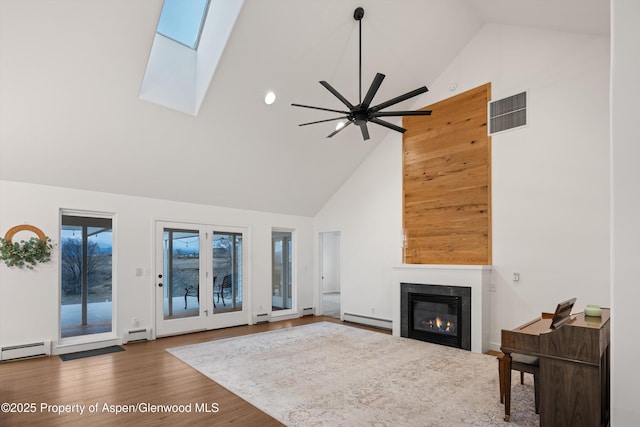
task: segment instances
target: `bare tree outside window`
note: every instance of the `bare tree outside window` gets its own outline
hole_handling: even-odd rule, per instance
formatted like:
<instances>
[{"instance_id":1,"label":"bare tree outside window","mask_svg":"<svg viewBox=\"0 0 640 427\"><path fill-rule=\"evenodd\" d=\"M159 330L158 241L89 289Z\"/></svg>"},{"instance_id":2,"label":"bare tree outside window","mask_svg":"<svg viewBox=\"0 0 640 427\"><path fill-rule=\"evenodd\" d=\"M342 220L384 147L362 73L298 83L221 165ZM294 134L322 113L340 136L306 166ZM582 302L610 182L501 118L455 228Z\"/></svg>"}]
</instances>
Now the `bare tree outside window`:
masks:
<instances>
[{"instance_id":1,"label":"bare tree outside window","mask_svg":"<svg viewBox=\"0 0 640 427\"><path fill-rule=\"evenodd\" d=\"M82 290L83 246L81 241L77 239L64 239L61 246L62 304L69 304L80 303ZM107 253L101 250L99 246L96 242L89 242L87 246L87 262L86 266L89 286L88 301L93 302L104 301L111 298L112 266L112 260L111 253Z\"/></svg>"}]
</instances>

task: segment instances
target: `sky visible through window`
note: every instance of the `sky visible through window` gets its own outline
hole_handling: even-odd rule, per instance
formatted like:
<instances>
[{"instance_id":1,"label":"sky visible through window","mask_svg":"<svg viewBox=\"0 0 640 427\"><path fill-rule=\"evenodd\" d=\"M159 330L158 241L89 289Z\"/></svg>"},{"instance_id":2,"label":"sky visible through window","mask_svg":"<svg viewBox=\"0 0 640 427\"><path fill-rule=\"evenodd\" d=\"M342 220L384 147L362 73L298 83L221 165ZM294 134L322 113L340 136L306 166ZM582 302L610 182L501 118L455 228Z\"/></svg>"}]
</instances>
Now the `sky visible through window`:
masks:
<instances>
[{"instance_id":1,"label":"sky visible through window","mask_svg":"<svg viewBox=\"0 0 640 427\"><path fill-rule=\"evenodd\" d=\"M157 29L158 33L192 49L196 50L208 5L210 0L165 0Z\"/></svg>"}]
</instances>

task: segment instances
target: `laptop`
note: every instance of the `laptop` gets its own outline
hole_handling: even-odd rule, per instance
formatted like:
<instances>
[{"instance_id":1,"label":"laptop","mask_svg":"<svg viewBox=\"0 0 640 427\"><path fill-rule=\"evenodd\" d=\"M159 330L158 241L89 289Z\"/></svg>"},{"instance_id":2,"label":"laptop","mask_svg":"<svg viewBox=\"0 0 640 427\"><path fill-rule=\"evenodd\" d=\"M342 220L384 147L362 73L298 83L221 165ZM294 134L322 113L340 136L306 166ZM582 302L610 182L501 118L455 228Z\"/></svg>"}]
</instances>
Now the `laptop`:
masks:
<instances>
[{"instance_id":1,"label":"laptop","mask_svg":"<svg viewBox=\"0 0 640 427\"><path fill-rule=\"evenodd\" d=\"M551 324L551 329L556 329L560 327L570 320L571 311L575 303L576 298L572 298L558 304L554 313Z\"/></svg>"}]
</instances>

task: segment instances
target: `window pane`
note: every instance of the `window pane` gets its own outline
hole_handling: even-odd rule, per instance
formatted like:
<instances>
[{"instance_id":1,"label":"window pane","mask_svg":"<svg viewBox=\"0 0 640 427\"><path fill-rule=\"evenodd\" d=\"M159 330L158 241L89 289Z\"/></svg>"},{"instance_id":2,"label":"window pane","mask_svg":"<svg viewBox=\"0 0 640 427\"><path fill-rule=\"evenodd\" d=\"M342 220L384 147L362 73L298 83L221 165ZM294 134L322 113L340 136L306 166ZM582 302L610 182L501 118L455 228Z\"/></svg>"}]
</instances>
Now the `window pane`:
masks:
<instances>
[{"instance_id":1,"label":"window pane","mask_svg":"<svg viewBox=\"0 0 640 427\"><path fill-rule=\"evenodd\" d=\"M216 231L213 235L213 294L214 313L221 313L235 311L241 311L243 306L243 242L241 233L223 232Z\"/></svg>"},{"instance_id":2,"label":"window pane","mask_svg":"<svg viewBox=\"0 0 640 427\"><path fill-rule=\"evenodd\" d=\"M158 33L192 49L196 50L209 2L208 0L165 0L157 29Z\"/></svg>"},{"instance_id":3,"label":"window pane","mask_svg":"<svg viewBox=\"0 0 640 427\"><path fill-rule=\"evenodd\" d=\"M163 242L164 254L164 289L163 293L164 303L164 319L183 317L199 316L200 312L199 285L199 279L200 269L199 265L200 243L199 232L195 230L187 230L165 229Z\"/></svg>"},{"instance_id":4,"label":"window pane","mask_svg":"<svg viewBox=\"0 0 640 427\"><path fill-rule=\"evenodd\" d=\"M112 261L112 232L111 219L71 216L62 215L61 246L61 338L108 332L112 331L112 278L113 274Z\"/></svg>"}]
</instances>

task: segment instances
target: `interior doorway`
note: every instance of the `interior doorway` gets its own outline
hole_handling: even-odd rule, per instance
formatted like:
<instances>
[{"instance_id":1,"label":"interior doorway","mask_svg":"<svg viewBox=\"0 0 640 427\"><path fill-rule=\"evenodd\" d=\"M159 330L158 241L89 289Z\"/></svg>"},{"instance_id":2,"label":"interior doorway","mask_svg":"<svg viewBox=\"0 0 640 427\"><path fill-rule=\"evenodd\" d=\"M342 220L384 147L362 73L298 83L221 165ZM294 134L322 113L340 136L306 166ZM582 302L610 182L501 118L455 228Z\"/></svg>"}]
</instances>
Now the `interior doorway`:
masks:
<instances>
[{"instance_id":1,"label":"interior doorway","mask_svg":"<svg viewBox=\"0 0 640 427\"><path fill-rule=\"evenodd\" d=\"M328 316L337 318L341 318L342 306L340 274L340 232L324 232L320 234L322 251L321 270L321 282L322 314Z\"/></svg>"}]
</instances>

